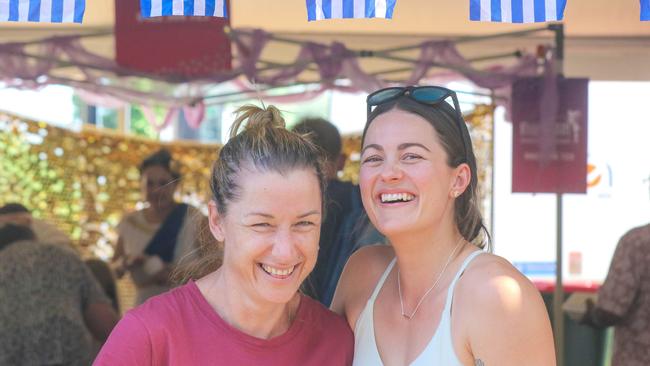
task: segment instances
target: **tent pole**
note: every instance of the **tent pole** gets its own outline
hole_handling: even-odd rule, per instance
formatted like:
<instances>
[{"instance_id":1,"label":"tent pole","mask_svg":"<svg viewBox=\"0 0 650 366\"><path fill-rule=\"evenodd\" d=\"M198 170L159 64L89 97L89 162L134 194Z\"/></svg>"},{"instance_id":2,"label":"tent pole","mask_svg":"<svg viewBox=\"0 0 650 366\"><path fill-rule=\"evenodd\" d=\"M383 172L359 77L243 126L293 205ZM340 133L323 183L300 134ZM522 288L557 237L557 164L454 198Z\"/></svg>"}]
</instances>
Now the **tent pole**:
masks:
<instances>
[{"instance_id":1,"label":"tent pole","mask_svg":"<svg viewBox=\"0 0 650 366\"><path fill-rule=\"evenodd\" d=\"M466 60L471 63L480 62L499 59L513 57L518 58L522 56L522 52L518 50L517 51L491 55L481 56ZM293 64L284 64L260 59L258 62L264 66L256 70L259 72L272 70L290 66ZM404 68L399 68L384 70L368 74L372 76L377 76L394 73L412 71L413 67L402 67ZM318 69L313 67L307 67L306 70L311 71L318 72ZM418 61L416 60L412 60L404 59L399 61L415 63ZM440 67L445 68L445 65L435 65Z\"/></svg>"},{"instance_id":2,"label":"tent pole","mask_svg":"<svg viewBox=\"0 0 650 366\"><path fill-rule=\"evenodd\" d=\"M563 275L563 197L562 193L557 193L556 198L556 274L555 289L553 299L553 320L557 362L557 366L564 366L564 351L565 345L564 328L564 315L562 307L564 300ZM553 55L555 58L557 74L563 76L564 42L564 31L563 24L552 24L548 27L555 32L555 49Z\"/></svg>"},{"instance_id":3,"label":"tent pole","mask_svg":"<svg viewBox=\"0 0 650 366\"><path fill-rule=\"evenodd\" d=\"M453 43L463 43L508 37L518 37L527 35L533 33L550 30L550 26L545 26L543 27L533 28L525 30L519 31L499 33L481 36L468 36L458 37L450 41ZM412 45L378 50L370 52L388 53L405 51L417 48L421 46L421 43ZM304 41L274 35L270 35L270 39L291 44L301 45L305 43ZM240 30L231 29L231 33L239 33L249 35L251 35L251 32Z\"/></svg>"},{"instance_id":4,"label":"tent pole","mask_svg":"<svg viewBox=\"0 0 650 366\"><path fill-rule=\"evenodd\" d=\"M416 63L418 60L389 55L390 53L409 50L421 47L422 42L414 45L380 50L349 50L353 53L349 57L377 57L400 62ZM513 37L521 36L542 31L554 30L552 25L520 31L500 33L483 36L478 36L460 37L453 41L453 43L462 43L507 37ZM304 41L269 34L270 40L297 45L304 45ZM230 37L235 38L241 34L250 36L253 32L229 28L225 31ZM462 71L462 69L454 69L444 65L435 64L434 66L451 69L457 71ZM276 67L271 65L261 69L263 71L271 69ZM281 64L276 64L278 68ZM303 65L301 62L299 65Z\"/></svg>"}]
</instances>

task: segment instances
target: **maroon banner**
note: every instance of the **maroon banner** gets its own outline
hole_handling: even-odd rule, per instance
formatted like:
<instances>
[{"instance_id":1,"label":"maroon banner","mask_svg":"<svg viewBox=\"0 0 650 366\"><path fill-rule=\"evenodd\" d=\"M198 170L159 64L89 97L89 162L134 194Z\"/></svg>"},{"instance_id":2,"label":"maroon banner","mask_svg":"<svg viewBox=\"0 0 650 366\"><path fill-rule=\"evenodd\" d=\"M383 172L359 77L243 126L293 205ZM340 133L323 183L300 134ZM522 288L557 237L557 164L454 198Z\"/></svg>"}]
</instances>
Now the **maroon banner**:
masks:
<instances>
[{"instance_id":1,"label":"maroon banner","mask_svg":"<svg viewBox=\"0 0 650 366\"><path fill-rule=\"evenodd\" d=\"M186 79L215 75L222 71L231 69L231 50L230 41L224 32L224 27L230 23L227 18L188 16L157 17L144 19L140 16L140 0L115 0L115 38L116 62L124 67L144 72Z\"/></svg>"},{"instance_id":2,"label":"maroon banner","mask_svg":"<svg viewBox=\"0 0 650 366\"><path fill-rule=\"evenodd\" d=\"M555 105L542 105L541 100L548 100L548 93L543 99L543 94L545 82L544 78L527 78L519 80L512 87L513 148L512 192L545 193L586 193L587 185L587 145L588 113L588 79L570 79L558 77L557 81L558 93L556 118L548 118L545 125L543 115Z\"/></svg>"}]
</instances>

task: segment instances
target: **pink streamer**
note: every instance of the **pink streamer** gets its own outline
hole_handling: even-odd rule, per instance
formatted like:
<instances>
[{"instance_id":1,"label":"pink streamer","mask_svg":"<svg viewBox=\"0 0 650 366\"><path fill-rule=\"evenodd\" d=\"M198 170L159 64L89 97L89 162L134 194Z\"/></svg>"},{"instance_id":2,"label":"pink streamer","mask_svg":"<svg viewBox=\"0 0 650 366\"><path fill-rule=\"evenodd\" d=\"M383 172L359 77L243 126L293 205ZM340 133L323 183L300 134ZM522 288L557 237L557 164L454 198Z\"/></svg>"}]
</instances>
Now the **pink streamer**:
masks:
<instances>
[{"instance_id":1,"label":"pink streamer","mask_svg":"<svg viewBox=\"0 0 650 366\"><path fill-rule=\"evenodd\" d=\"M195 102L207 94L211 85L234 79L241 74L252 82L269 86L290 85L309 65L314 64L318 67L321 85L320 89L296 95L278 97L241 88L253 97L263 96L265 100L282 102L301 101L316 97L328 89L343 90L353 92L364 91L369 92L391 84L385 80L367 73L360 67L357 54L338 42L329 45L312 42L303 43L296 59L290 65L280 68L259 67L259 59L273 36L261 30L242 32L233 30L233 39L236 49L238 68L207 78L191 80L194 88L179 87L180 81L147 75L122 68L111 59L104 58L85 49L77 36L54 37L37 45L24 43L0 44L0 81L12 87L35 89L50 84L70 85L79 91L80 96L93 104L116 108L128 104L137 104L145 106L160 105L170 109L160 125L149 107L145 107L147 118L158 131L168 126L182 108L188 123L192 128L198 128L205 115L205 104ZM524 56L511 66L496 65L481 71L473 67L470 62L462 56L453 43L448 41L431 41L420 44L420 55L406 84L419 84L432 66L446 66L454 70L446 75L470 80L478 86L504 93L518 77L537 75L536 57L530 55ZM62 78L53 72L61 60L71 64L81 71L83 78L74 80ZM352 82L348 88L337 85L336 80L344 77ZM29 58L27 50L32 54L53 59ZM147 78L148 82L134 82L134 77Z\"/></svg>"},{"instance_id":2,"label":"pink streamer","mask_svg":"<svg viewBox=\"0 0 650 366\"><path fill-rule=\"evenodd\" d=\"M186 105L182 107L183 113L186 121L188 125L193 129L198 129L203 121L205 114L205 104L201 101L200 101L192 105Z\"/></svg>"},{"instance_id":3,"label":"pink streamer","mask_svg":"<svg viewBox=\"0 0 650 366\"><path fill-rule=\"evenodd\" d=\"M170 125L172 121L178 119L179 108L173 108L169 109L165 117L164 118L162 123L158 123L157 118L153 109L151 106L142 106L143 114L150 124L158 133Z\"/></svg>"}]
</instances>

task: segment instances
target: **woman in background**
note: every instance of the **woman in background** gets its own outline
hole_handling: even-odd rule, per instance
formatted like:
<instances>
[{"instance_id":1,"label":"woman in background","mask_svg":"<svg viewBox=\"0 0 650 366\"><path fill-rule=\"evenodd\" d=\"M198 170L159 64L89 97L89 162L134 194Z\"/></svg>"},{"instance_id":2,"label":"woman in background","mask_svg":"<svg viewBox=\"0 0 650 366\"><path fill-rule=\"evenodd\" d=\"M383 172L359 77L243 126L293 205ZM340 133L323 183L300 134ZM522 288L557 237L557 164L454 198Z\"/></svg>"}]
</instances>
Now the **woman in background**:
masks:
<instances>
[{"instance_id":1,"label":"woman in background","mask_svg":"<svg viewBox=\"0 0 650 366\"><path fill-rule=\"evenodd\" d=\"M193 253L197 246L198 228L204 217L198 209L184 203L179 203L174 200L174 194L181 178L180 173L175 169L171 154L165 149L156 152L144 160L139 167L141 178L141 190L147 205L144 209L138 210L125 215L117 227L119 235L114 258L116 275L120 278L128 270L136 286L136 303L140 304L152 296L160 294L170 289L170 273L180 259Z\"/></svg>"}]
</instances>

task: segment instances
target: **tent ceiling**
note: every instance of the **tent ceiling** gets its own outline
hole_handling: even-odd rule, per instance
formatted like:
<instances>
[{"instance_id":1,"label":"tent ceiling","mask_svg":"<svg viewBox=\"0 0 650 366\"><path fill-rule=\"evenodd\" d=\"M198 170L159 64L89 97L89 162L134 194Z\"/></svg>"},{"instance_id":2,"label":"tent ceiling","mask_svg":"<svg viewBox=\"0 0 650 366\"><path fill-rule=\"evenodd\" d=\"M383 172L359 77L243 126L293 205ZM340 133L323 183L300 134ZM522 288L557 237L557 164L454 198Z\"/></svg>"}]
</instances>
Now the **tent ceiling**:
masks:
<instances>
[{"instance_id":1,"label":"tent ceiling","mask_svg":"<svg viewBox=\"0 0 650 366\"><path fill-rule=\"evenodd\" d=\"M257 0L231 0L231 23L234 28L261 28L269 32L295 38L320 42L341 41L350 49L380 49L413 44L426 39L466 35L481 35L519 30L536 26L472 22L468 20L468 0L401 0L397 3L394 20L389 21L380 19L336 20L307 23L304 0L261 1ZM650 69L646 66L650 57L650 22L639 22L639 2L635 0L569 0L565 14L566 46L565 74L569 75L586 76L597 79L632 80L650 80ZM0 24L0 42L43 38L58 33L81 33L112 29L114 18L114 0L88 0L84 25L17 24L5 23ZM539 43L547 43L553 39L528 38L524 41L520 39L503 39L466 45L460 48L470 56L498 53L519 48L533 49ZM114 44L111 36L83 41L92 51L112 58ZM292 61L296 51L287 45L267 49L265 56L275 60ZM368 67L380 69L385 66L378 61Z\"/></svg>"},{"instance_id":2,"label":"tent ceiling","mask_svg":"<svg viewBox=\"0 0 650 366\"><path fill-rule=\"evenodd\" d=\"M233 27L248 27L261 28L270 32L293 33L337 33L341 34L358 33L364 34L421 35L431 36L440 35L481 34L521 29L520 25L497 24L474 22L468 20L468 0L402 0L397 2L394 19L390 21L384 20L334 20L308 23L306 19L305 0L262 1L258 0L231 0L231 20ZM602 36L613 37L650 36L650 23L639 21L639 0L569 0L565 14L567 33L569 37L587 37ZM114 19L114 0L89 0L83 26L67 26L53 25L45 27L56 29L66 28L81 29L89 29L99 27L111 27ZM22 28L35 29L34 24L20 25L4 23L0 28L3 32L9 28Z\"/></svg>"}]
</instances>

